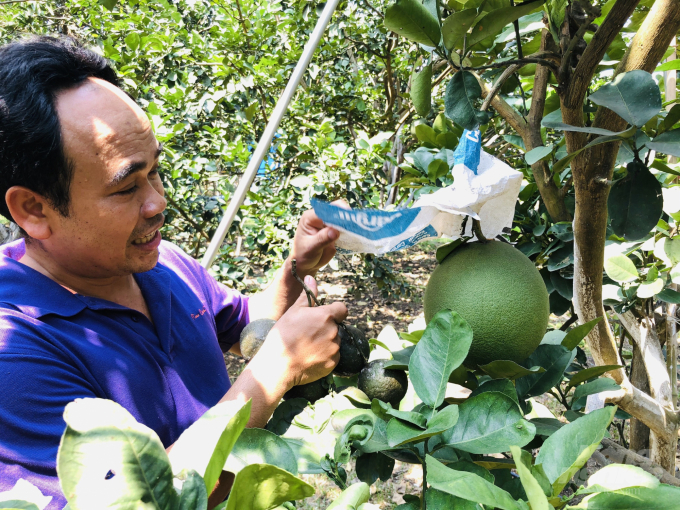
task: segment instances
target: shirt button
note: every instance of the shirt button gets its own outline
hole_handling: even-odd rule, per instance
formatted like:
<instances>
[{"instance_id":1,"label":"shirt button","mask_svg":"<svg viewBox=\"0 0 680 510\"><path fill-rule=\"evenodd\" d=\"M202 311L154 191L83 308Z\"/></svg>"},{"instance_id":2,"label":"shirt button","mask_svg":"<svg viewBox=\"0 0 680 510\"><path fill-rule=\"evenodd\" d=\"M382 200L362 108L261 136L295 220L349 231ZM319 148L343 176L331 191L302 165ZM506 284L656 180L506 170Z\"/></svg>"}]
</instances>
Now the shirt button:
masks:
<instances>
[{"instance_id":1,"label":"shirt button","mask_svg":"<svg viewBox=\"0 0 680 510\"><path fill-rule=\"evenodd\" d=\"M133 317L132 315L131 320L136 323L139 321L138 317L134 316Z\"/></svg>"}]
</instances>

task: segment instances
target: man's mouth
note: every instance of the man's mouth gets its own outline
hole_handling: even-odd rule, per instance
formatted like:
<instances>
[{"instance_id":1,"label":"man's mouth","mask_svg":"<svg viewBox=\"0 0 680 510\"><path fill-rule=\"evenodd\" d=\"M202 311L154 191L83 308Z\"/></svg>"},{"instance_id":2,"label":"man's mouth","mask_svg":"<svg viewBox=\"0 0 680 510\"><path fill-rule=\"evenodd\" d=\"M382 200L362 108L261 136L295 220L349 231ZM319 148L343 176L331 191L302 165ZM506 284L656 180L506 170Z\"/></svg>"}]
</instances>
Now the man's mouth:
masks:
<instances>
[{"instance_id":1,"label":"man's mouth","mask_svg":"<svg viewBox=\"0 0 680 510\"><path fill-rule=\"evenodd\" d=\"M154 230L153 232L146 236L141 238L138 238L132 241L132 244L137 245L145 244L150 242L154 239L158 232L158 230Z\"/></svg>"}]
</instances>

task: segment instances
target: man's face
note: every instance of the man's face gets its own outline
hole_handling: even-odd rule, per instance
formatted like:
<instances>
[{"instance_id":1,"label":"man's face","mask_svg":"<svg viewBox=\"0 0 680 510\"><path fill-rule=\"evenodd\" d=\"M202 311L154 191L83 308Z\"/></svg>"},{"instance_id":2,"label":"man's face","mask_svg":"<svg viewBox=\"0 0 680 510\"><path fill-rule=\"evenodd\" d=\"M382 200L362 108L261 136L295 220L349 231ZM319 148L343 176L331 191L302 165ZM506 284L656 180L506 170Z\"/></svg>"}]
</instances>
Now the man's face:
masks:
<instances>
[{"instance_id":1,"label":"man's face","mask_svg":"<svg viewBox=\"0 0 680 510\"><path fill-rule=\"evenodd\" d=\"M158 259L159 229L163 223L163 212L166 206L163 188L157 170L160 146L143 111L117 87L98 79L88 79L84 84L74 89L64 91L57 96L57 108L65 153L73 165L73 174L70 190L70 208L68 217L52 215L51 236L42 242L43 246L62 267L75 275L91 278L112 277L147 271L154 267Z\"/></svg>"}]
</instances>

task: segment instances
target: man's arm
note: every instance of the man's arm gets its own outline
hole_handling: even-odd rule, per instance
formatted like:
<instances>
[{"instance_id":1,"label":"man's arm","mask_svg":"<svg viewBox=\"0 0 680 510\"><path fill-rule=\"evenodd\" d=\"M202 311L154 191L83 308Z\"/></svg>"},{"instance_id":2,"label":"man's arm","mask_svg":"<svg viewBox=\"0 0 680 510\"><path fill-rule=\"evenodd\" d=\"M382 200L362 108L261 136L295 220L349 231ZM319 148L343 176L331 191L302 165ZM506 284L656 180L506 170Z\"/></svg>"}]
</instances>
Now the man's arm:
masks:
<instances>
[{"instance_id":1,"label":"man's arm","mask_svg":"<svg viewBox=\"0 0 680 510\"><path fill-rule=\"evenodd\" d=\"M338 231L331 227L327 227L316 215L312 209L302 214L293 242L291 253L277 273L271 285L264 291L250 298L249 305L250 319L267 318L278 320L295 302L303 289L299 282L292 275L292 260L296 259L297 272L302 279L307 275L315 276L318 270L329 262L335 254L335 248L334 243L339 235Z\"/></svg>"},{"instance_id":2,"label":"man's arm","mask_svg":"<svg viewBox=\"0 0 680 510\"><path fill-rule=\"evenodd\" d=\"M236 401L244 403L252 399L251 415L247 427L264 427L283 396L293 386L317 380L329 374L338 362L339 356L338 323L343 321L347 315L347 310L343 303L334 303L324 306L309 308L304 292L299 295L297 300L278 321L267 337L260 351L256 354L220 401ZM217 486L210 496L208 508L212 508L225 499L228 494L234 479L233 474L223 471ZM306 276L305 282L316 295L316 285L312 276Z\"/></svg>"}]
</instances>

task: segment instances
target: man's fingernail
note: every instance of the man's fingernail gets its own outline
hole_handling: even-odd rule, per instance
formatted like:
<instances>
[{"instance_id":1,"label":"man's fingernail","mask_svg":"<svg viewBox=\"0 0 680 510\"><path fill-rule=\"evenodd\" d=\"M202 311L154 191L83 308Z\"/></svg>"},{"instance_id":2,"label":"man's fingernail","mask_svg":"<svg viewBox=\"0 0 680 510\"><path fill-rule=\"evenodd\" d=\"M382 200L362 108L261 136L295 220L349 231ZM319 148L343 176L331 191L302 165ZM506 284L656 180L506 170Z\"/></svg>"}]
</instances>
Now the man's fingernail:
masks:
<instances>
[{"instance_id":1,"label":"man's fingernail","mask_svg":"<svg viewBox=\"0 0 680 510\"><path fill-rule=\"evenodd\" d=\"M334 240L338 238L339 236L339 232L334 229L330 229L328 233L328 235L329 239Z\"/></svg>"}]
</instances>

